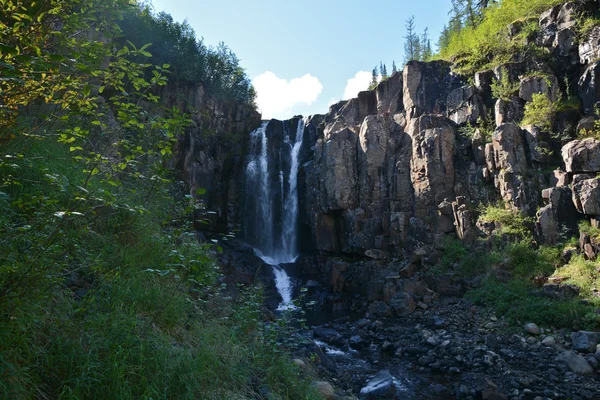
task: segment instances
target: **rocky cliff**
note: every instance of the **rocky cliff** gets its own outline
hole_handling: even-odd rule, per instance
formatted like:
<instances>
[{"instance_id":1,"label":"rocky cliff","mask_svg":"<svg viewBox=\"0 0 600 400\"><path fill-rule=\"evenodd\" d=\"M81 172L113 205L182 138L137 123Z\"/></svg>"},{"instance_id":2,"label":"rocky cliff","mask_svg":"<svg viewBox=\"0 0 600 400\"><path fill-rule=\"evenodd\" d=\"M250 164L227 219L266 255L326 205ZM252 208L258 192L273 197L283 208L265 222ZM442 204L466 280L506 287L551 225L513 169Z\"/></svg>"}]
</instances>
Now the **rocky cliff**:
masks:
<instances>
[{"instance_id":1,"label":"rocky cliff","mask_svg":"<svg viewBox=\"0 0 600 400\"><path fill-rule=\"evenodd\" d=\"M359 93L358 97L332 105L328 114L310 117L307 121L308 142L299 176L303 251L322 255L315 268L325 273L334 289L344 280L347 290L350 280L382 281L376 290L381 298L384 277L377 270L391 262L406 268L410 263L435 262L439 245L449 236L471 243L489 236L498 226L478 223L478 206L501 203L536 219L535 237L538 243L555 243L559 238L578 235L577 221L588 218L595 227L600 215L599 202L600 142L593 138L582 138L583 129L594 130L595 107L600 98L599 27L592 29L584 39L578 39L575 15L587 7L598 7L590 2L572 2L554 7L540 16L538 32L528 40L545 50L538 55L514 54L510 61L471 76L461 76L453 72L453 64L443 61L411 62L373 90ZM541 126L523 123L526 110L538 93L552 102L555 113ZM507 97L497 98L493 87L502 84L517 88ZM332 261L331 256L351 256L354 261ZM522 27L514 23L510 28L515 36ZM591 240L582 238L582 247ZM366 286L358 284L363 294Z\"/></svg>"},{"instance_id":2,"label":"rocky cliff","mask_svg":"<svg viewBox=\"0 0 600 400\"><path fill-rule=\"evenodd\" d=\"M197 210L196 221L203 220L196 226L202 231L213 233L228 233L240 230L241 216L244 157L248 143L249 133L260 125L260 114L251 106L231 101L224 101L205 94L204 87L174 80L160 90L161 103L169 108L174 107L190 113L193 124L179 140L174 151L175 155L171 166L176 172L178 179L184 184L184 191L203 200L204 209Z\"/></svg>"}]
</instances>

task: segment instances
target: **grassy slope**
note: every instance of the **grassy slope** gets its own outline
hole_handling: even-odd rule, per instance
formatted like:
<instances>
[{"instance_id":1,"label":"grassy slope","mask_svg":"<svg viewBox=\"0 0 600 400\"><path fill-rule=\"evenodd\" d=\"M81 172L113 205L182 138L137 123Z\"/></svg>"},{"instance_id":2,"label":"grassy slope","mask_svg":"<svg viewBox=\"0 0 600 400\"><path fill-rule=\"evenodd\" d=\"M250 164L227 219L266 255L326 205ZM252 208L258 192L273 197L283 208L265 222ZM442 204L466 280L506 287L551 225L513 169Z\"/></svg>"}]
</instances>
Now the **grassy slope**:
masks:
<instances>
[{"instance_id":1,"label":"grassy slope","mask_svg":"<svg viewBox=\"0 0 600 400\"><path fill-rule=\"evenodd\" d=\"M37 398L84 399L172 399L249 398L263 385L279 399L318 398L309 390L310 373L298 369L278 348L275 339L266 335L260 312L261 302L257 292L250 291L235 302L226 300L218 289L211 250L200 245L177 224L165 223L173 220L177 206L165 187L146 200L147 187L135 187L135 191L112 187L114 193L128 197L127 203L132 207L144 203L149 212L142 214L120 209L105 210L90 218L83 216L62 224L54 214L70 201L69 188L86 178L65 147L49 140L34 143L3 177L11 173L20 184L4 186L0 202L0 277L3 282L26 271L25 280L9 296L0 298L0 397L15 399ZM55 229L60 229L54 240L46 241ZM59 202L43 202L42 198L59 198ZM58 175L58 183L45 175ZM30 271L31 260L39 261ZM14 199L28 199L24 205Z\"/></svg>"}]
</instances>

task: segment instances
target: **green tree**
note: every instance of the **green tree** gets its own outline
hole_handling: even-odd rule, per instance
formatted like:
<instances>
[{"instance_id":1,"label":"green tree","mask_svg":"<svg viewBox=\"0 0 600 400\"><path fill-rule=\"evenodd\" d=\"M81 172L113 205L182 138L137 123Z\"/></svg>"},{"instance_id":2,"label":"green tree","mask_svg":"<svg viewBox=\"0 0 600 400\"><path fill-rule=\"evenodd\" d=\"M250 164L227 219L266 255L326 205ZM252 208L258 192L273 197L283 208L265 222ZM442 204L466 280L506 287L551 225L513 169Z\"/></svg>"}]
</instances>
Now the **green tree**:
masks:
<instances>
[{"instance_id":1,"label":"green tree","mask_svg":"<svg viewBox=\"0 0 600 400\"><path fill-rule=\"evenodd\" d=\"M414 16L411 16L406 22L406 34L404 37L404 63L414 60L419 60L420 56L420 41L415 31Z\"/></svg>"},{"instance_id":2,"label":"green tree","mask_svg":"<svg viewBox=\"0 0 600 400\"><path fill-rule=\"evenodd\" d=\"M375 66L372 71L372 78L369 86L369 90L372 90L377 87L378 83L378 70L377 66Z\"/></svg>"},{"instance_id":3,"label":"green tree","mask_svg":"<svg viewBox=\"0 0 600 400\"><path fill-rule=\"evenodd\" d=\"M389 78L388 77L387 69L386 65L380 62L380 64L381 80L383 81Z\"/></svg>"},{"instance_id":4,"label":"green tree","mask_svg":"<svg viewBox=\"0 0 600 400\"><path fill-rule=\"evenodd\" d=\"M393 61L392 66L392 75L396 73L397 72L397 68L395 62L396 61Z\"/></svg>"},{"instance_id":5,"label":"green tree","mask_svg":"<svg viewBox=\"0 0 600 400\"><path fill-rule=\"evenodd\" d=\"M426 61L430 60L432 58L433 54L431 44L428 33L428 28L426 27L420 39L421 56L421 60Z\"/></svg>"}]
</instances>

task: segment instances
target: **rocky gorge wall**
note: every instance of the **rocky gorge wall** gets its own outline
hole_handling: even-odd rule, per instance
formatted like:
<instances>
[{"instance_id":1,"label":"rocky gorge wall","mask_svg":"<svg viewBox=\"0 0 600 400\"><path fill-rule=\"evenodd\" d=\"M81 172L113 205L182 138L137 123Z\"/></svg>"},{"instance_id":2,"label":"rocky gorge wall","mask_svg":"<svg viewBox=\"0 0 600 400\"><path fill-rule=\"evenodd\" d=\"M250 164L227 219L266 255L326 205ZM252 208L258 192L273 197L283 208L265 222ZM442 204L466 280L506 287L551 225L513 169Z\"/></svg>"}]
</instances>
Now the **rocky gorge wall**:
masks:
<instances>
[{"instance_id":1,"label":"rocky gorge wall","mask_svg":"<svg viewBox=\"0 0 600 400\"><path fill-rule=\"evenodd\" d=\"M501 203L535 218L537 243L555 243L561 238L578 235L578 220L587 219L597 226L600 185L600 141L593 138L577 139L582 129L594 129L595 105L600 99L600 27L593 28L585 40L577 40L575 15L590 2L570 2L550 9L539 17L539 31L530 41L547 50L543 58L516 53L508 63L466 77L455 74L450 63L442 61L424 62L412 61L373 90L359 93L358 97L332 105L328 114L310 117L305 125L311 136L299 176L303 252L319 255L307 262L306 270L320 271L334 290L367 293L374 299L383 298L386 276L418 267L422 262L434 264L440 255L438 248L446 237L455 237L469 243L490 236L498 226L477 222L478 206ZM567 98L576 98L581 105L574 107L558 107L554 119L545 127L522 124L526 106L532 102L535 94L543 94L556 104ZM503 81L519 88L508 100L494 97L492 84ZM584 237L581 244L595 254L595 245ZM487 135L482 124L487 118L494 132ZM521 26L516 24L508 28L517 35Z\"/></svg>"}]
</instances>

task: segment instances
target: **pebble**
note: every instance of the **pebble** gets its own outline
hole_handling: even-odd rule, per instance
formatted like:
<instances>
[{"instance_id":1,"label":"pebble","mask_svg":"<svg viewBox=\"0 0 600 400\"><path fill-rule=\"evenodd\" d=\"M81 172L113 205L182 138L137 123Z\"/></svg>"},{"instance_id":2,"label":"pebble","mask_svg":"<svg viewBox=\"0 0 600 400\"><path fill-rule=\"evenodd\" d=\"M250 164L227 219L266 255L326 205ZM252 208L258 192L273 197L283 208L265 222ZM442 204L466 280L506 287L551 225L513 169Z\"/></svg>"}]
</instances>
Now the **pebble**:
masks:
<instances>
[{"instance_id":1,"label":"pebble","mask_svg":"<svg viewBox=\"0 0 600 400\"><path fill-rule=\"evenodd\" d=\"M529 323L524 326L524 328L525 332L531 335L536 335L536 336L540 334L540 328L534 323Z\"/></svg>"}]
</instances>

